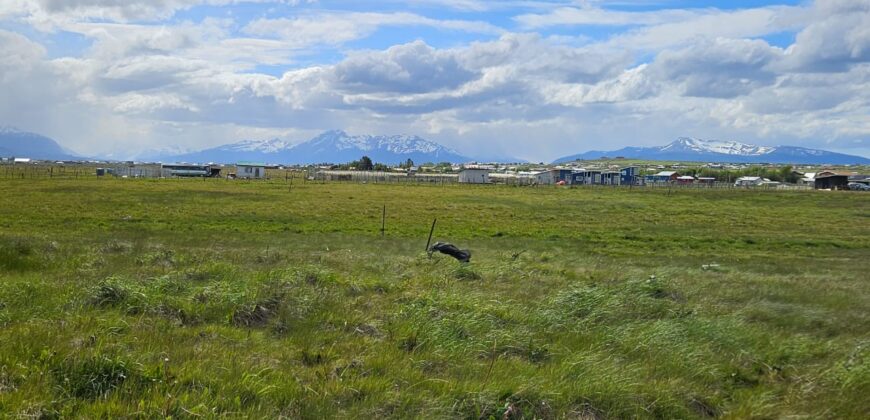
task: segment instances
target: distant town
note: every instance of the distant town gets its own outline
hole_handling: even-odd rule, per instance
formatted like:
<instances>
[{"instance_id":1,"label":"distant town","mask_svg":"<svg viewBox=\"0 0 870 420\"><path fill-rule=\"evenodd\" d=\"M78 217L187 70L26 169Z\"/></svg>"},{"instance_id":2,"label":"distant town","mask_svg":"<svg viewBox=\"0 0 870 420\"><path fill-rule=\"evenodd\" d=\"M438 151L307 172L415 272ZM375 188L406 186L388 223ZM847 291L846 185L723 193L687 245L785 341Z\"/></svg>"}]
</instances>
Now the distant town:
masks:
<instances>
[{"instance_id":1,"label":"distant town","mask_svg":"<svg viewBox=\"0 0 870 420\"><path fill-rule=\"evenodd\" d=\"M748 188L870 191L870 170L864 165L809 165L643 161L627 159L622 157L577 161L563 164L495 163L470 162L465 164L427 162L418 164L409 159L402 163L393 165L375 162L365 155L358 160L341 164L287 165L243 161L232 164L214 163L171 163L126 161L122 162L91 160L43 160L9 157L0 158L0 174L5 178L75 177L172 178L280 179L303 174L302 178L309 181L342 182L461 184L499 184L523 186L584 186Z\"/></svg>"}]
</instances>

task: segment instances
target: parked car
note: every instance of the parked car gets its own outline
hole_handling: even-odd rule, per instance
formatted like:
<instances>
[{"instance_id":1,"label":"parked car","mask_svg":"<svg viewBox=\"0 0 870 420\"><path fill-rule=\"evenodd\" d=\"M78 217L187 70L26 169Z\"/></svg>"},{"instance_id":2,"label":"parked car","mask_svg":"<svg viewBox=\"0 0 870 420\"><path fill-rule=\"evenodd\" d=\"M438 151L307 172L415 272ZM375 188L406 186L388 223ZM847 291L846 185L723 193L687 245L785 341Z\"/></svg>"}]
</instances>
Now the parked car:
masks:
<instances>
[{"instance_id":1,"label":"parked car","mask_svg":"<svg viewBox=\"0 0 870 420\"><path fill-rule=\"evenodd\" d=\"M848 184L848 186L849 190L858 191L870 191L870 185L861 183L853 182Z\"/></svg>"}]
</instances>

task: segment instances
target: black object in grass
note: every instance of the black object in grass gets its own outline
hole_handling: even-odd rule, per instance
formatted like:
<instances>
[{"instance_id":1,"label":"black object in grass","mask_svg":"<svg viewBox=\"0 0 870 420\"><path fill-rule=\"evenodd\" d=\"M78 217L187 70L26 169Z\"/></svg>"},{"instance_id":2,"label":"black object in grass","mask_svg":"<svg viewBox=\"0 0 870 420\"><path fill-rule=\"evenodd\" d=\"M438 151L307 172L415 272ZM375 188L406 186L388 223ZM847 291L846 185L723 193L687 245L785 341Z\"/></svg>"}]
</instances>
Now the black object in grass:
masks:
<instances>
[{"instance_id":1,"label":"black object in grass","mask_svg":"<svg viewBox=\"0 0 870 420\"><path fill-rule=\"evenodd\" d=\"M436 251L450 256L456 259L461 262L466 263L470 262L471 254L469 250L461 250L454 245L449 243L436 242L429 251L434 252Z\"/></svg>"}]
</instances>

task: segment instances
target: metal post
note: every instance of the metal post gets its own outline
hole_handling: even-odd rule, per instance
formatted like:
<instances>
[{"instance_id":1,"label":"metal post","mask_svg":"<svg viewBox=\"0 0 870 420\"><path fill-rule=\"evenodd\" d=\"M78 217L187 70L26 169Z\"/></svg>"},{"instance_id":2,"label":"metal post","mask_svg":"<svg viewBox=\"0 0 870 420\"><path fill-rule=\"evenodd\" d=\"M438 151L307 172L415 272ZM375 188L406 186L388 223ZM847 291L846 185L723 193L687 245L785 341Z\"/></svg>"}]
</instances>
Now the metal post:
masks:
<instances>
[{"instance_id":1,"label":"metal post","mask_svg":"<svg viewBox=\"0 0 870 420\"><path fill-rule=\"evenodd\" d=\"M429 252L429 248L434 231L437 220L437 218L432 220L434 221L433 222L430 231L426 246L426 250L427 254Z\"/></svg>"}]
</instances>

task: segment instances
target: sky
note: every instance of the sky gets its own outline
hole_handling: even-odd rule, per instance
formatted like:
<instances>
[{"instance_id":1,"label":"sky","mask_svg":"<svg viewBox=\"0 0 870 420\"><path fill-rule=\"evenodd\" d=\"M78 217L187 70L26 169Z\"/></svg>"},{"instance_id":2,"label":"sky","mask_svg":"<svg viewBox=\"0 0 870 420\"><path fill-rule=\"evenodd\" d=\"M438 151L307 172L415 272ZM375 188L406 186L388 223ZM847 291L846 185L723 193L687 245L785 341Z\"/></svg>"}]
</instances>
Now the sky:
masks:
<instances>
[{"instance_id":1,"label":"sky","mask_svg":"<svg viewBox=\"0 0 870 420\"><path fill-rule=\"evenodd\" d=\"M870 0L763 1L587 0L0 0L0 124L43 134L82 155L130 158L156 150L195 150L248 139L281 139L299 143L329 129L342 129L351 134L416 134L469 155L509 156L540 162L584 151L662 145L682 136L737 141L772 146L786 144L870 156Z\"/></svg>"}]
</instances>

